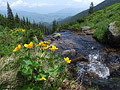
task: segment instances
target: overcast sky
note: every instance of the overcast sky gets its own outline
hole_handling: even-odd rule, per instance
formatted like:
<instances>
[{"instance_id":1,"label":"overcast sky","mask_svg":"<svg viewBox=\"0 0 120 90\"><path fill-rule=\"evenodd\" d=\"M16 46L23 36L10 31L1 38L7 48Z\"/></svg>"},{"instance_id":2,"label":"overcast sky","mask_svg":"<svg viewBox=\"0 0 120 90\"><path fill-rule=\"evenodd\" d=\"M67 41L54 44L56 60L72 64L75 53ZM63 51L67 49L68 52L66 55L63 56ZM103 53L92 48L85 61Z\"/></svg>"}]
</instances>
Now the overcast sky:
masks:
<instances>
[{"instance_id":1,"label":"overcast sky","mask_svg":"<svg viewBox=\"0 0 120 90\"><path fill-rule=\"evenodd\" d=\"M43 14L48 13L52 13L62 9L69 8L81 8L83 10L88 9L90 5L91 2L93 2L95 6L96 5L100 3L101 2L105 0L0 0L0 10L6 10L6 5L7 1L9 2L10 6L13 10L19 10L23 11L36 12Z\"/></svg>"}]
</instances>

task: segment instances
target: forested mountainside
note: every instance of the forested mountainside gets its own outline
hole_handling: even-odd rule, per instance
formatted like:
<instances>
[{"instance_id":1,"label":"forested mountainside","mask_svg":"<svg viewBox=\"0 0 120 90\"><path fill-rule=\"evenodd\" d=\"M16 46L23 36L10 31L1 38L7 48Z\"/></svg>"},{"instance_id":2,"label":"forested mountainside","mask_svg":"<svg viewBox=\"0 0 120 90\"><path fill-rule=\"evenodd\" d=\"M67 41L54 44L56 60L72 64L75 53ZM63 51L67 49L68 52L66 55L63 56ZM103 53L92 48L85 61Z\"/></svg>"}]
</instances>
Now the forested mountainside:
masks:
<instances>
[{"instance_id":1,"label":"forested mountainside","mask_svg":"<svg viewBox=\"0 0 120 90\"><path fill-rule=\"evenodd\" d=\"M37 31L41 31L39 32L49 35L47 34L53 33L52 29L47 27L44 25L40 23L38 25L35 21L34 19L32 24L29 19L27 18L29 17L24 17L24 15L21 19L17 13L14 15L12 11L12 9L11 9L9 4L7 4L7 17L5 14L5 16L0 13L0 23L1 27L5 27L3 28L7 27L11 29L20 28L22 28L28 30L32 29L35 30L37 29Z\"/></svg>"},{"instance_id":2,"label":"forested mountainside","mask_svg":"<svg viewBox=\"0 0 120 90\"><path fill-rule=\"evenodd\" d=\"M71 17L69 17L59 22L59 24L63 24L75 21L79 18L81 17L85 17L88 16L88 9L86 10L81 12ZM96 6L95 5L94 10L95 12L99 10L103 9L116 3L119 3L120 1L120 0L106 0L104 1ZM94 2L93 1L93 3L94 3Z\"/></svg>"}]
</instances>

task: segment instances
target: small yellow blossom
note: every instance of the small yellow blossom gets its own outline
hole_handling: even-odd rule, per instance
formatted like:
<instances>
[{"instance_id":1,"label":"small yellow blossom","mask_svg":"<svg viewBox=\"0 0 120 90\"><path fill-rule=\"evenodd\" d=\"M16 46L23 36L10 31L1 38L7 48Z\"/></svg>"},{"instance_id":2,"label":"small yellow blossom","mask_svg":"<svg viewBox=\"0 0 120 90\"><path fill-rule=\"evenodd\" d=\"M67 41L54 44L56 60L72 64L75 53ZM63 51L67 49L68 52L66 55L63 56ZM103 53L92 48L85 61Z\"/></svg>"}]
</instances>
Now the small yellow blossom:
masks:
<instances>
[{"instance_id":1,"label":"small yellow blossom","mask_svg":"<svg viewBox=\"0 0 120 90\"><path fill-rule=\"evenodd\" d=\"M38 80L46 80L46 78L42 77L42 78Z\"/></svg>"},{"instance_id":2,"label":"small yellow blossom","mask_svg":"<svg viewBox=\"0 0 120 90\"><path fill-rule=\"evenodd\" d=\"M21 47L20 43L13 51L14 52L18 51Z\"/></svg>"},{"instance_id":3,"label":"small yellow blossom","mask_svg":"<svg viewBox=\"0 0 120 90\"><path fill-rule=\"evenodd\" d=\"M11 31L13 31L12 28Z\"/></svg>"},{"instance_id":4,"label":"small yellow blossom","mask_svg":"<svg viewBox=\"0 0 120 90\"><path fill-rule=\"evenodd\" d=\"M47 49L51 46L47 45L46 47L42 47L42 49L46 50Z\"/></svg>"},{"instance_id":5,"label":"small yellow blossom","mask_svg":"<svg viewBox=\"0 0 120 90\"><path fill-rule=\"evenodd\" d=\"M25 44L23 45L27 48L32 48L33 46L33 42L30 42L30 44Z\"/></svg>"},{"instance_id":6,"label":"small yellow blossom","mask_svg":"<svg viewBox=\"0 0 120 90\"><path fill-rule=\"evenodd\" d=\"M55 76L58 77L59 77L59 75Z\"/></svg>"},{"instance_id":7,"label":"small yellow blossom","mask_svg":"<svg viewBox=\"0 0 120 90\"><path fill-rule=\"evenodd\" d=\"M35 46L38 47L39 47L39 43L38 45Z\"/></svg>"},{"instance_id":8,"label":"small yellow blossom","mask_svg":"<svg viewBox=\"0 0 120 90\"><path fill-rule=\"evenodd\" d=\"M44 47L47 45L45 44L40 45Z\"/></svg>"},{"instance_id":9,"label":"small yellow blossom","mask_svg":"<svg viewBox=\"0 0 120 90\"><path fill-rule=\"evenodd\" d=\"M43 43L45 42L41 42L37 45L36 46L36 47L40 46L44 46L45 48L46 44Z\"/></svg>"},{"instance_id":10,"label":"small yellow blossom","mask_svg":"<svg viewBox=\"0 0 120 90\"><path fill-rule=\"evenodd\" d=\"M49 44L49 42L48 41L44 41L45 44Z\"/></svg>"},{"instance_id":11,"label":"small yellow blossom","mask_svg":"<svg viewBox=\"0 0 120 90\"><path fill-rule=\"evenodd\" d=\"M23 30L22 28L22 32L25 32L24 28Z\"/></svg>"},{"instance_id":12,"label":"small yellow blossom","mask_svg":"<svg viewBox=\"0 0 120 90\"><path fill-rule=\"evenodd\" d=\"M70 63L72 61L68 59L70 58L67 57L63 59L67 62L65 63Z\"/></svg>"},{"instance_id":13,"label":"small yellow blossom","mask_svg":"<svg viewBox=\"0 0 120 90\"><path fill-rule=\"evenodd\" d=\"M38 44L41 45L45 43L41 42Z\"/></svg>"},{"instance_id":14,"label":"small yellow blossom","mask_svg":"<svg viewBox=\"0 0 120 90\"><path fill-rule=\"evenodd\" d=\"M52 45L52 48L48 48L54 53L54 51L58 49L58 48L55 47L57 46Z\"/></svg>"}]
</instances>

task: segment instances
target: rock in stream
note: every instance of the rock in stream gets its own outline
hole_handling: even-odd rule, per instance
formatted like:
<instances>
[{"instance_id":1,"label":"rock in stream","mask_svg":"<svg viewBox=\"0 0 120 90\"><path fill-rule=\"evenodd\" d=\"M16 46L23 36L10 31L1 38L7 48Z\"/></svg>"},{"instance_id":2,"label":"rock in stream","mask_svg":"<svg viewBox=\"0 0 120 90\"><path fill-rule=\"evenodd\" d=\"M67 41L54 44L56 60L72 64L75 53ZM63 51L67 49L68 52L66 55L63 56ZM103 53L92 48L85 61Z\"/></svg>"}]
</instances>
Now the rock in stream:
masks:
<instances>
[{"instance_id":1,"label":"rock in stream","mask_svg":"<svg viewBox=\"0 0 120 90\"><path fill-rule=\"evenodd\" d=\"M77 58L82 57L88 59L89 63L88 62L80 61L79 60L74 64L70 64L74 66L72 67L78 68L76 78L79 78L80 82L82 80L84 85L90 86L87 84L89 83L85 83L87 78L93 84L97 86L99 86L100 90L120 90L120 70L120 50L118 50L118 52L109 51L109 54L108 51L105 49L108 48L104 45L98 42L94 39L93 39L91 35L81 34L81 32L78 32L67 30L63 32L59 32L59 36L60 35L62 36L58 38L60 39L56 39L51 43L57 43L57 47L59 48L56 52L56 53L61 54L63 53L66 57L67 55L71 60L75 60ZM54 36L52 35L47 36L49 37L47 37L43 39L48 40ZM75 50L75 53L73 54L71 54L70 50ZM116 65L117 65L117 68L113 67ZM66 54L64 54L66 52L70 52ZM119 75L116 75L117 74Z\"/></svg>"}]
</instances>

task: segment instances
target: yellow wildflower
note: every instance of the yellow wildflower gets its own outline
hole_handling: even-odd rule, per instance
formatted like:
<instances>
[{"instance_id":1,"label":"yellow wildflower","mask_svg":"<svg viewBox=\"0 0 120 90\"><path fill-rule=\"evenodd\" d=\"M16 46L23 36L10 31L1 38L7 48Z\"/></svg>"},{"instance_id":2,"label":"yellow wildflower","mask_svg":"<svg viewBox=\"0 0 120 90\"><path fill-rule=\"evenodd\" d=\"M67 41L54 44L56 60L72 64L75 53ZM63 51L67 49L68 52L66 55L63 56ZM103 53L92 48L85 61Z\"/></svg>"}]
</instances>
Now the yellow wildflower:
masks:
<instances>
[{"instance_id":1,"label":"yellow wildflower","mask_svg":"<svg viewBox=\"0 0 120 90\"><path fill-rule=\"evenodd\" d=\"M54 51L58 49L58 48L55 47L57 46L52 45L52 48L48 48L54 53Z\"/></svg>"},{"instance_id":2,"label":"yellow wildflower","mask_svg":"<svg viewBox=\"0 0 120 90\"><path fill-rule=\"evenodd\" d=\"M44 41L45 44L49 44L49 42L48 41Z\"/></svg>"},{"instance_id":3,"label":"yellow wildflower","mask_svg":"<svg viewBox=\"0 0 120 90\"><path fill-rule=\"evenodd\" d=\"M30 44L25 44L23 45L27 48L32 48L33 46L33 42L30 42Z\"/></svg>"},{"instance_id":4,"label":"yellow wildflower","mask_svg":"<svg viewBox=\"0 0 120 90\"><path fill-rule=\"evenodd\" d=\"M23 30L22 28L22 32L25 32L24 28Z\"/></svg>"},{"instance_id":5,"label":"yellow wildflower","mask_svg":"<svg viewBox=\"0 0 120 90\"><path fill-rule=\"evenodd\" d=\"M36 47L41 46L45 46L47 45L42 42L41 42L37 45L36 46Z\"/></svg>"},{"instance_id":6,"label":"yellow wildflower","mask_svg":"<svg viewBox=\"0 0 120 90\"><path fill-rule=\"evenodd\" d=\"M35 46L38 47L39 47L39 43L38 45Z\"/></svg>"},{"instance_id":7,"label":"yellow wildflower","mask_svg":"<svg viewBox=\"0 0 120 90\"><path fill-rule=\"evenodd\" d=\"M13 31L12 28L11 31Z\"/></svg>"},{"instance_id":8,"label":"yellow wildflower","mask_svg":"<svg viewBox=\"0 0 120 90\"><path fill-rule=\"evenodd\" d=\"M18 30L15 30L15 34L17 31Z\"/></svg>"},{"instance_id":9,"label":"yellow wildflower","mask_svg":"<svg viewBox=\"0 0 120 90\"><path fill-rule=\"evenodd\" d=\"M46 80L46 78L42 77L42 78L38 80Z\"/></svg>"},{"instance_id":10,"label":"yellow wildflower","mask_svg":"<svg viewBox=\"0 0 120 90\"><path fill-rule=\"evenodd\" d=\"M70 58L67 57L63 59L67 62L65 63L70 63L72 61L68 59Z\"/></svg>"},{"instance_id":11,"label":"yellow wildflower","mask_svg":"<svg viewBox=\"0 0 120 90\"><path fill-rule=\"evenodd\" d=\"M42 47L42 49L46 50L47 49L51 46L47 45L46 47Z\"/></svg>"},{"instance_id":12,"label":"yellow wildflower","mask_svg":"<svg viewBox=\"0 0 120 90\"><path fill-rule=\"evenodd\" d=\"M40 45L44 47L47 45L45 44Z\"/></svg>"},{"instance_id":13,"label":"yellow wildflower","mask_svg":"<svg viewBox=\"0 0 120 90\"><path fill-rule=\"evenodd\" d=\"M59 75L55 76L58 77L59 77Z\"/></svg>"},{"instance_id":14,"label":"yellow wildflower","mask_svg":"<svg viewBox=\"0 0 120 90\"><path fill-rule=\"evenodd\" d=\"M45 43L41 42L38 44L41 45Z\"/></svg>"},{"instance_id":15,"label":"yellow wildflower","mask_svg":"<svg viewBox=\"0 0 120 90\"><path fill-rule=\"evenodd\" d=\"M14 52L18 51L21 47L20 43L13 51Z\"/></svg>"}]
</instances>

